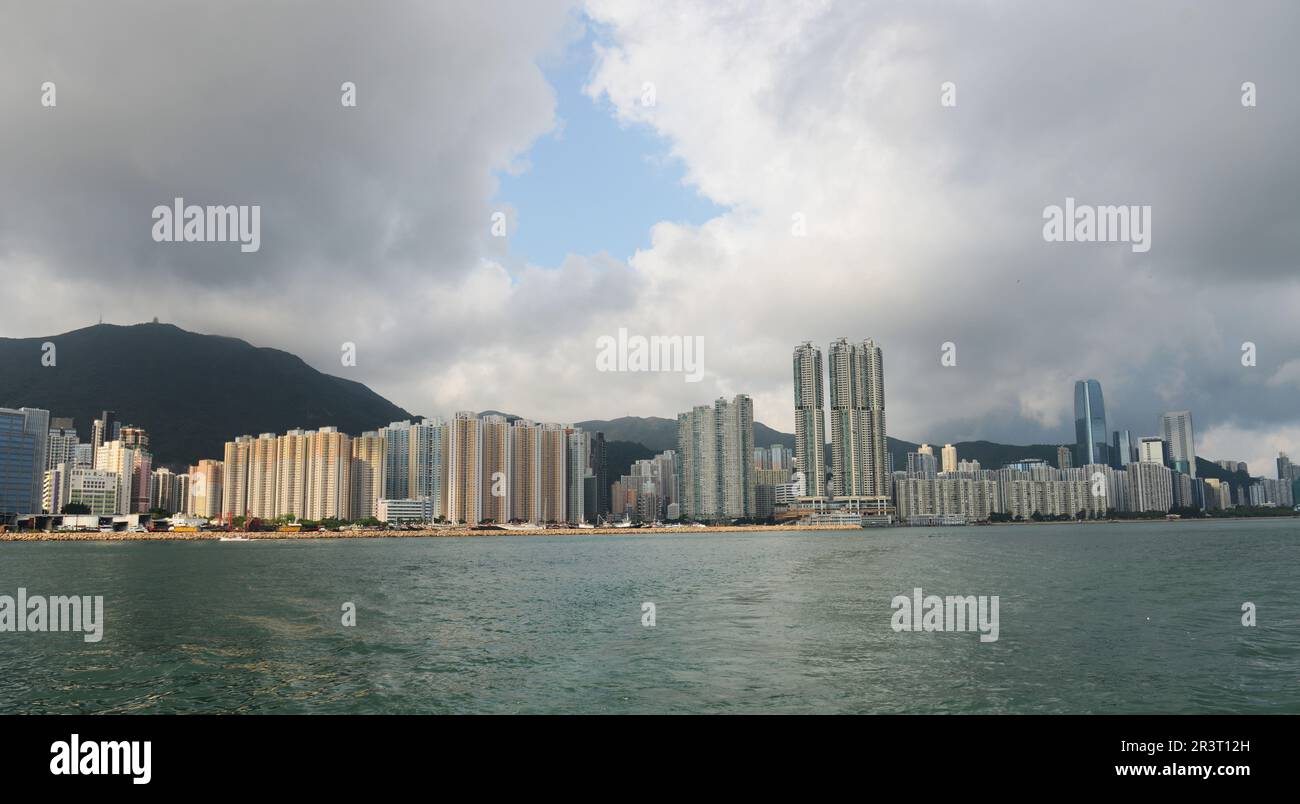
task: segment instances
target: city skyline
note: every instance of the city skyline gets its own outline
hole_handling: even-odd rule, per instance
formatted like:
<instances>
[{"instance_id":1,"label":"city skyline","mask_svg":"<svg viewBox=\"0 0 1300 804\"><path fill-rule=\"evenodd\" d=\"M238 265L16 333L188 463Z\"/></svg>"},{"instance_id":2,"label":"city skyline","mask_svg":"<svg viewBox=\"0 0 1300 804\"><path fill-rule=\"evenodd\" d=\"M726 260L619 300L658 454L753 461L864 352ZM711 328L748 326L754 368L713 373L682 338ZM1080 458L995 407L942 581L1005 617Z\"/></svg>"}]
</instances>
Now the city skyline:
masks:
<instances>
[{"instance_id":1,"label":"city skyline","mask_svg":"<svg viewBox=\"0 0 1300 804\"><path fill-rule=\"evenodd\" d=\"M33 408L0 409L1 485L7 506L26 495L54 514L73 494L118 513L145 512L168 496L188 515L228 522L247 517L329 519L374 518L398 505L454 522L584 522L611 514L606 495L641 515L640 489L623 476L612 489L604 465L604 436L567 424L541 424L492 412L459 411L451 417L398 422L353 436L333 427L236 436L224 445L223 459L201 459L182 474L152 467L148 428L122 422L117 411L105 409L91 425L87 463L72 420ZM1007 510L1058 515L1078 512L1143 511L1292 503L1295 472L1283 450L1274 459L1278 475L1272 486L1263 475L1246 490L1196 480L1195 438L1190 409L1162 412L1158 435L1139 437L1130 457L1131 431L1115 429L1110 440L1101 383L1094 378L1075 381L1076 444L1059 446L1055 474L1041 476L1045 461L1029 459L1002 466L999 474L960 457L957 446L945 442L938 458L926 442L907 456L906 469L894 471L886 445L883 349L871 338L857 343L841 337L830 343L830 361L808 340L793 349L795 446L791 468L805 474L765 475L763 489L755 485L759 469L770 471L767 447L755 448L752 398L744 394L678 414L671 495L664 495L662 476L652 492L655 517L713 520L752 518L776 502L882 507L898 505L898 515L980 517ZM1084 499L1083 488L1104 475L1117 505ZM823 403L828 403L832 418L829 446L816 433L825 434ZM30 472L17 471L23 449L34 457ZM1240 470L1247 464L1219 458L1219 465ZM1029 473L1020 482L1000 472Z\"/></svg>"}]
</instances>

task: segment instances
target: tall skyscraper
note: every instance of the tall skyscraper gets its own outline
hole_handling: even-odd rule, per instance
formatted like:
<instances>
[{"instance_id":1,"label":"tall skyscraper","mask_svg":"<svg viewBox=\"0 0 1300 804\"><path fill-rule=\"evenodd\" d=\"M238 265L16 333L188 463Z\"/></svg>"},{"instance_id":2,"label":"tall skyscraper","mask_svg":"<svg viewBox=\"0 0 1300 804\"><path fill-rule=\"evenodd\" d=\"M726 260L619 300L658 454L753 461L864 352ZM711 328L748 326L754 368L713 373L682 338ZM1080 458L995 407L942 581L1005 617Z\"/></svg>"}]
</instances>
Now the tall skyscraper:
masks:
<instances>
[{"instance_id":1,"label":"tall skyscraper","mask_svg":"<svg viewBox=\"0 0 1300 804\"><path fill-rule=\"evenodd\" d=\"M337 519L344 520L349 518L351 497L351 439L334 426L321 428L308 434L307 447L306 517L311 520Z\"/></svg>"},{"instance_id":2,"label":"tall skyscraper","mask_svg":"<svg viewBox=\"0 0 1300 804\"><path fill-rule=\"evenodd\" d=\"M131 483L131 499L129 513L147 513L150 507L149 499L152 475L152 454L142 447L134 450Z\"/></svg>"},{"instance_id":3,"label":"tall skyscraper","mask_svg":"<svg viewBox=\"0 0 1300 804\"><path fill-rule=\"evenodd\" d=\"M511 519L515 521L541 523L541 439L542 429L540 425L524 419L516 419L511 426L510 446L511 450L510 485Z\"/></svg>"},{"instance_id":4,"label":"tall skyscraper","mask_svg":"<svg viewBox=\"0 0 1300 804\"><path fill-rule=\"evenodd\" d=\"M448 520L476 526L483 519L482 477L483 467L481 422L472 410L455 413L450 425L448 484Z\"/></svg>"},{"instance_id":5,"label":"tall skyscraper","mask_svg":"<svg viewBox=\"0 0 1300 804\"><path fill-rule=\"evenodd\" d=\"M810 342L805 342L795 349L793 356L794 401L795 409L795 455L798 470L805 474L806 497L825 497L827 493L825 478L825 427L823 415L823 384L822 353ZM683 494L683 506L687 502ZM683 514L687 515L684 507Z\"/></svg>"},{"instance_id":6,"label":"tall skyscraper","mask_svg":"<svg viewBox=\"0 0 1300 804\"><path fill-rule=\"evenodd\" d=\"M277 438L276 503L276 517L287 517L296 521L307 516L307 471L310 434L302 429L292 429ZM196 481L191 477L191 486Z\"/></svg>"},{"instance_id":7,"label":"tall skyscraper","mask_svg":"<svg viewBox=\"0 0 1300 804\"><path fill-rule=\"evenodd\" d=\"M160 510L170 513L175 513L183 510L176 505L176 477L171 470L164 467L153 470L150 491L150 510Z\"/></svg>"},{"instance_id":8,"label":"tall skyscraper","mask_svg":"<svg viewBox=\"0 0 1300 804\"><path fill-rule=\"evenodd\" d=\"M0 408L0 521L4 521L6 515L41 513L42 507L49 435L49 414L46 410L25 407L18 409Z\"/></svg>"},{"instance_id":9,"label":"tall skyscraper","mask_svg":"<svg viewBox=\"0 0 1300 804\"><path fill-rule=\"evenodd\" d=\"M482 464L481 481L482 519L500 524L508 522L511 517L510 487L509 482L511 461L510 438L511 429L508 420L500 414L491 414L482 417L480 424L482 431Z\"/></svg>"},{"instance_id":10,"label":"tall skyscraper","mask_svg":"<svg viewBox=\"0 0 1300 804\"><path fill-rule=\"evenodd\" d=\"M51 425L48 438L46 469L52 469L63 463L75 465L77 448L80 444L77 433L70 420L64 419L59 423L66 423L66 427Z\"/></svg>"},{"instance_id":11,"label":"tall skyscraper","mask_svg":"<svg viewBox=\"0 0 1300 804\"><path fill-rule=\"evenodd\" d=\"M830 497L865 495L867 453L869 446L870 422L867 407L867 370L865 353L858 344L850 344L845 337L831 343L829 356L831 439L831 472Z\"/></svg>"},{"instance_id":12,"label":"tall skyscraper","mask_svg":"<svg viewBox=\"0 0 1300 804\"><path fill-rule=\"evenodd\" d=\"M103 444L96 450L95 470L112 473L116 477L117 487L114 505L114 513L121 514L131 513L134 509L133 480L136 474L136 450L127 447L122 440L114 440Z\"/></svg>"},{"instance_id":13,"label":"tall skyscraper","mask_svg":"<svg viewBox=\"0 0 1300 804\"><path fill-rule=\"evenodd\" d=\"M720 506L718 502L718 484L717 427L715 419L715 408L711 406L696 406L690 411L678 415L678 451L681 461L679 476L681 509L682 517L697 520L708 520L717 518Z\"/></svg>"},{"instance_id":14,"label":"tall skyscraper","mask_svg":"<svg viewBox=\"0 0 1300 804\"><path fill-rule=\"evenodd\" d=\"M956 472L958 465L957 449L952 444L945 444L942 450L942 471L945 473Z\"/></svg>"},{"instance_id":15,"label":"tall skyscraper","mask_svg":"<svg viewBox=\"0 0 1300 804\"><path fill-rule=\"evenodd\" d=\"M116 440L120 431L120 422L117 421L115 411L104 410L100 418L93 422L91 444L96 451L106 442Z\"/></svg>"},{"instance_id":16,"label":"tall skyscraper","mask_svg":"<svg viewBox=\"0 0 1300 804\"><path fill-rule=\"evenodd\" d=\"M204 458L197 465L190 468L189 501L187 511L189 515L206 519L214 519L220 516L222 507L223 477L223 462Z\"/></svg>"},{"instance_id":17,"label":"tall skyscraper","mask_svg":"<svg viewBox=\"0 0 1300 804\"><path fill-rule=\"evenodd\" d=\"M748 395L740 394L730 400L720 399L715 402L715 418L718 428L719 476L721 515L726 518L751 518L756 514L753 461L753 401Z\"/></svg>"},{"instance_id":18,"label":"tall skyscraper","mask_svg":"<svg viewBox=\"0 0 1300 804\"><path fill-rule=\"evenodd\" d=\"M1070 447L1066 446L1060 446L1057 450L1057 462L1058 469L1067 469L1072 467L1072 451Z\"/></svg>"},{"instance_id":19,"label":"tall skyscraper","mask_svg":"<svg viewBox=\"0 0 1300 804\"><path fill-rule=\"evenodd\" d=\"M263 433L253 442L248 471L247 512L249 517L264 520L271 520L278 516L278 494L279 454L280 438L273 433Z\"/></svg>"},{"instance_id":20,"label":"tall skyscraper","mask_svg":"<svg viewBox=\"0 0 1300 804\"><path fill-rule=\"evenodd\" d=\"M732 518L753 517L756 511L753 463L753 417L752 400L746 395L739 395L732 400L719 399L711 406L698 406L678 416L678 485L682 517L698 520L716 520Z\"/></svg>"},{"instance_id":21,"label":"tall skyscraper","mask_svg":"<svg viewBox=\"0 0 1300 804\"><path fill-rule=\"evenodd\" d=\"M566 429L559 424L544 424L540 434L539 469L539 481L540 517L542 523L563 523L568 521L567 512L568 441Z\"/></svg>"},{"instance_id":22,"label":"tall skyscraper","mask_svg":"<svg viewBox=\"0 0 1300 804\"><path fill-rule=\"evenodd\" d=\"M413 425L408 421L390 423L379 431L385 442L385 486L383 490L383 499L405 499L419 495L413 493L410 474L413 466L421 466L427 473L431 468L427 463L429 456L427 452L419 457L412 450ZM421 481L417 481L416 486L427 486L432 475L426 473ZM433 445L427 440L423 446L427 449ZM415 425L416 429L422 425Z\"/></svg>"},{"instance_id":23,"label":"tall skyscraper","mask_svg":"<svg viewBox=\"0 0 1300 804\"><path fill-rule=\"evenodd\" d=\"M223 493L221 507L221 517L228 525L236 518L246 517L248 512L248 485L254 438L250 435L243 435L230 442L226 442L224 449Z\"/></svg>"},{"instance_id":24,"label":"tall skyscraper","mask_svg":"<svg viewBox=\"0 0 1300 804\"><path fill-rule=\"evenodd\" d=\"M883 352L873 339L867 339L862 344L866 370L865 380L868 418L869 422L868 447L865 453L865 497L886 498L890 495L891 461L887 445L886 415L883 362Z\"/></svg>"},{"instance_id":25,"label":"tall skyscraper","mask_svg":"<svg viewBox=\"0 0 1300 804\"><path fill-rule=\"evenodd\" d=\"M594 510L597 517L606 516L610 511L610 483L606 445L606 440L603 432L596 432L591 439L591 453L589 463L595 478L596 497Z\"/></svg>"},{"instance_id":26,"label":"tall skyscraper","mask_svg":"<svg viewBox=\"0 0 1300 804\"><path fill-rule=\"evenodd\" d=\"M398 431L398 437L405 436L409 441L409 465L407 487L385 480L386 493L397 494L409 499L429 498L434 517L447 517L446 497L446 481L449 453L447 447L449 436L449 425L442 418L426 419L410 428L409 435ZM385 447L391 461L393 451L391 447Z\"/></svg>"},{"instance_id":27,"label":"tall skyscraper","mask_svg":"<svg viewBox=\"0 0 1300 804\"><path fill-rule=\"evenodd\" d=\"M1277 477L1279 481L1291 481L1297 479L1296 471L1297 467L1292 464L1288 456L1285 452L1279 452L1276 462L1277 470Z\"/></svg>"},{"instance_id":28,"label":"tall skyscraper","mask_svg":"<svg viewBox=\"0 0 1300 804\"><path fill-rule=\"evenodd\" d=\"M385 490L385 475L388 463L385 437L378 432L370 431L353 438L351 442L351 465L349 518L354 520L378 516L378 504Z\"/></svg>"},{"instance_id":29,"label":"tall skyscraper","mask_svg":"<svg viewBox=\"0 0 1300 804\"><path fill-rule=\"evenodd\" d=\"M1121 469L1129 464L1138 460L1137 449L1137 443L1134 439L1130 430L1117 430L1113 433L1110 465L1114 468Z\"/></svg>"},{"instance_id":30,"label":"tall skyscraper","mask_svg":"<svg viewBox=\"0 0 1300 804\"><path fill-rule=\"evenodd\" d=\"M1196 464L1192 416L1189 410L1167 412L1163 414L1161 423L1164 440L1167 446L1171 468L1196 478Z\"/></svg>"},{"instance_id":31,"label":"tall skyscraper","mask_svg":"<svg viewBox=\"0 0 1300 804\"><path fill-rule=\"evenodd\" d=\"M585 494L586 488L585 480L588 470L589 445L587 439L587 435L577 428L567 428L566 487L567 496L566 505L566 521L571 524L576 524L584 521L586 506Z\"/></svg>"},{"instance_id":32,"label":"tall skyscraper","mask_svg":"<svg viewBox=\"0 0 1300 804\"><path fill-rule=\"evenodd\" d=\"M1075 388L1076 453L1076 465L1110 464L1110 450L1107 441L1107 429L1102 391L1099 381L1092 379L1076 381Z\"/></svg>"}]
</instances>

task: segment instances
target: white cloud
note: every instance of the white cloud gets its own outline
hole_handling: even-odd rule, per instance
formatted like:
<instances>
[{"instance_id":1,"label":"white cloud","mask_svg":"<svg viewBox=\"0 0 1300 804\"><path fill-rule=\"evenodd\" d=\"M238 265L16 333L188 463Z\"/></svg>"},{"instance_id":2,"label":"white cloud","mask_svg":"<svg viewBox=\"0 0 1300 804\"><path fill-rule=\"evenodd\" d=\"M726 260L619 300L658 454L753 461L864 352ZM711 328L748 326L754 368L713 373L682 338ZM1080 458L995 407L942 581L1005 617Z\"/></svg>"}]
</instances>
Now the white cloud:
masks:
<instances>
[{"instance_id":1,"label":"white cloud","mask_svg":"<svg viewBox=\"0 0 1300 804\"><path fill-rule=\"evenodd\" d=\"M626 260L574 254L561 266L529 266L489 235L496 171L528 169L531 143L556 128L554 93L536 63L571 40L576 20L565 3L381 6L356 16L314 6L261 8L251 34L230 8L196 26L154 4L85 5L50 17L27 8L0 31L8 69L0 74L0 107L20 110L0 133L0 266L15 300L0 323L0 335L44 335L95 321L162 320L294 351L320 369L362 380L397 403L423 415L490 407L552 420L671 414L724 394L751 393L760 421L791 430L789 352L801 341L875 337L884 346L890 434L915 441L1072 441L1072 380L1101 379L1113 427L1150 432L1161 409L1191 408L1207 434L1231 421L1269 433L1295 421L1300 285L1295 274L1298 165L1292 157L1300 101L1279 89L1294 81L1296 58L1287 38L1299 11L1287 3L1215 8L1171 18L1163 8L752 2L592 2L587 7L601 40L588 91L629 126L652 126L685 170L685 182L729 211L699 226L649 221L651 245ZM255 260L233 260L220 251L163 250L143 238L148 209L171 194L264 204L263 248ZM1094 203L1152 203L1153 250L1042 242L1041 209L1070 195ZM679 375L597 373L594 339L623 327L639 333L705 337L705 381L685 384ZM41 115L30 88L58 67L59 116ZM1235 93L1245 75L1262 87L1260 108L1242 111ZM358 82L359 109L342 112L334 92L342 79ZM337 367L340 342L358 343L354 374ZM1259 344L1259 368L1240 366L1240 343ZM940 344L957 343L958 366L940 366ZM957 107L939 106L942 82L957 84ZM228 59L225 43L248 32L240 59ZM792 235L793 214L806 216L807 237ZM656 105L640 105L645 82L655 83Z\"/></svg>"}]
</instances>

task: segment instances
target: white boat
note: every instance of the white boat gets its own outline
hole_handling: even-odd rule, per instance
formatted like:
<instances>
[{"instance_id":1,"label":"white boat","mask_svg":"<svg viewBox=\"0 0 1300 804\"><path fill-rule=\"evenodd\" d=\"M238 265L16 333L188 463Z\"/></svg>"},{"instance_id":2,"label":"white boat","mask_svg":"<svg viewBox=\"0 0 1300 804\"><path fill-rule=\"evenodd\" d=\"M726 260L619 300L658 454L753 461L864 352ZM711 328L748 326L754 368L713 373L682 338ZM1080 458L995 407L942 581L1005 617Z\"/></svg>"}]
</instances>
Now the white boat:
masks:
<instances>
[{"instance_id":1,"label":"white boat","mask_svg":"<svg viewBox=\"0 0 1300 804\"><path fill-rule=\"evenodd\" d=\"M594 529L596 525L589 523L583 522L577 524L577 528L582 529Z\"/></svg>"},{"instance_id":2,"label":"white boat","mask_svg":"<svg viewBox=\"0 0 1300 804\"><path fill-rule=\"evenodd\" d=\"M540 526L534 523L511 523L500 526L503 529L509 531L525 531L538 530L542 529Z\"/></svg>"},{"instance_id":3,"label":"white boat","mask_svg":"<svg viewBox=\"0 0 1300 804\"><path fill-rule=\"evenodd\" d=\"M218 538L221 541L250 541L249 537L241 536L222 536Z\"/></svg>"}]
</instances>

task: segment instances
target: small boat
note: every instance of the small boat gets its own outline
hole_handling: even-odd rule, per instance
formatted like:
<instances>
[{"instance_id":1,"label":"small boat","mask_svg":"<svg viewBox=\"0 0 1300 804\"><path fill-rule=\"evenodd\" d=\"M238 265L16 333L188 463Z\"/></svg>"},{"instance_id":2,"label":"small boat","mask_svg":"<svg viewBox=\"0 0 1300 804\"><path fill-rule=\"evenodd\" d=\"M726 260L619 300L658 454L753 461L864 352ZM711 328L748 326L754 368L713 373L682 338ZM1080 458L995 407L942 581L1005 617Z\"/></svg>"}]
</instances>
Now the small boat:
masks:
<instances>
[{"instance_id":1,"label":"small boat","mask_svg":"<svg viewBox=\"0 0 1300 804\"><path fill-rule=\"evenodd\" d=\"M222 536L218 538L221 541L251 541L248 537L244 536Z\"/></svg>"}]
</instances>

